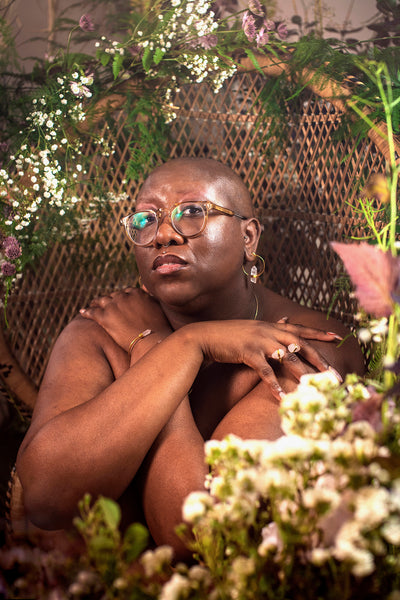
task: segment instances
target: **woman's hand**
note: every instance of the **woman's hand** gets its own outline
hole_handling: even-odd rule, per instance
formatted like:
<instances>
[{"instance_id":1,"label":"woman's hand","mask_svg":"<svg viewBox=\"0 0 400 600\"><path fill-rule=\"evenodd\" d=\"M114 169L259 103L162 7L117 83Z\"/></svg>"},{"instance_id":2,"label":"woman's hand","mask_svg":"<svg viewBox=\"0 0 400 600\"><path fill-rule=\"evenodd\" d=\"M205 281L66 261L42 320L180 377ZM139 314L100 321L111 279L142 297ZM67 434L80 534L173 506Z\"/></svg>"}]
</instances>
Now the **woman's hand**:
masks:
<instances>
[{"instance_id":1,"label":"woman's hand","mask_svg":"<svg viewBox=\"0 0 400 600\"><path fill-rule=\"evenodd\" d=\"M340 381L341 375L330 365L326 359L308 340L315 340L327 342L334 342L341 338L336 334L323 331L315 328L282 322L274 323L268 323L260 321L236 320L205 322L189 325L188 336L193 335L200 347L206 359L224 363L245 364L255 370L261 379L267 383L276 398L280 398L284 392L278 381L276 372L288 373L298 381L303 374L317 371L332 370Z\"/></svg>"},{"instance_id":2,"label":"woman's hand","mask_svg":"<svg viewBox=\"0 0 400 600\"><path fill-rule=\"evenodd\" d=\"M81 316L87 319L93 320L103 327L119 346L128 351L130 342L140 333L148 328L154 332L168 334L172 330L158 302L148 294L140 289L129 287L117 292L113 292L109 295L93 299L88 308L80 310Z\"/></svg>"}]
</instances>

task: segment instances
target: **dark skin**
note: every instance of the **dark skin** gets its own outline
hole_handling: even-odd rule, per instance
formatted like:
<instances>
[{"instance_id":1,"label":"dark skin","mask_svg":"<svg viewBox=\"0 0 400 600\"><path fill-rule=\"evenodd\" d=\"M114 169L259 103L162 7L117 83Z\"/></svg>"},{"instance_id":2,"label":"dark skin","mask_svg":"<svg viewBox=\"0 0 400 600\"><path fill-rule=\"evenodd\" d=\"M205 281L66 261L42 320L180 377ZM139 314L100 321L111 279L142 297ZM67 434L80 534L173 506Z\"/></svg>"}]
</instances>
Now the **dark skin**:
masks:
<instances>
[{"instance_id":1,"label":"dark skin","mask_svg":"<svg viewBox=\"0 0 400 600\"><path fill-rule=\"evenodd\" d=\"M180 559L188 554L173 529L181 520L181 505L188 492L204 488L204 440L234 433L245 438L275 439L281 435L279 412L281 394L293 389L302 374L332 368L340 375L363 370L363 358L356 342L351 336L338 349L338 339L349 334L340 323L283 298L258 284L251 284L243 272L251 269L261 230L259 222L251 216L251 201L243 183L225 167L213 160L178 159L161 166L147 179L138 196L136 210L149 208L170 210L176 203L202 198L244 214L246 220L210 213L206 229L196 238L184 238L173 229L168 217L163 218L153 242L147 247L136 248L136 259L145 290L129 289L98 299L66 328L55 345L39 394L30 428L19 452L17 466L24 491L26 508L33 522L46 530L70 526L78 501L86 491L94 497L100 494L120 500L126 523L139 518L141 510L156 543L171 543ZM130 341L149 327L153 333L136 343L130 358L128 352ZM278 348L284 353L282 361L271 358ZM297 353L287 350L293 343L300 349ZM257 321L253 319L258 304Z\"/></svg>"}]
</instances>

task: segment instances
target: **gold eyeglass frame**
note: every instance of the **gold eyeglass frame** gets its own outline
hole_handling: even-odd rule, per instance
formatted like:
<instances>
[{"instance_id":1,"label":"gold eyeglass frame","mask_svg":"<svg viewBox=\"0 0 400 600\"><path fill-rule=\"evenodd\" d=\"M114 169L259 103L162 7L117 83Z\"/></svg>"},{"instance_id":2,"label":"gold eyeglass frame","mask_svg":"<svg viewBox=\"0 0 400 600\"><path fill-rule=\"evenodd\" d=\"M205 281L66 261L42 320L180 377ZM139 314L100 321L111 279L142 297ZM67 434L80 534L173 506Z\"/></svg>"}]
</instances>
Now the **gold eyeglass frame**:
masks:
<instances>
[{"instance_id":1,"label":"gold eyeglass frame","mask_svg":"<svg viewBox=\"0 0 400 600\"><path fill-rule=\"evenodd\" d=\"M125 236L134 244L140 247L146 247L151 245L156 237L158 232L163 213L167 215L174 231L183 237L188 238L193 238L199 236L205 230L208 220L209 211L214 209L227 216L236 217L242 220L246 220L249 218L239 214L229 209L216 204L210 201L199 200L193 201L188 200L184 202L178 202L169 210L163 208L153 209L149 209L128 214L120 219L120 225L124 226ZM200 204L205 207L204 221L200 231L198 233L191 235L184 235L175 226L171 217L173 212L181 205L191 203ZM128 221L134 215L142 212L153 213L157 221L157 227L154 235L151 241L141 244L132 239L128 232Z\"/></svg>"}]
</instances>

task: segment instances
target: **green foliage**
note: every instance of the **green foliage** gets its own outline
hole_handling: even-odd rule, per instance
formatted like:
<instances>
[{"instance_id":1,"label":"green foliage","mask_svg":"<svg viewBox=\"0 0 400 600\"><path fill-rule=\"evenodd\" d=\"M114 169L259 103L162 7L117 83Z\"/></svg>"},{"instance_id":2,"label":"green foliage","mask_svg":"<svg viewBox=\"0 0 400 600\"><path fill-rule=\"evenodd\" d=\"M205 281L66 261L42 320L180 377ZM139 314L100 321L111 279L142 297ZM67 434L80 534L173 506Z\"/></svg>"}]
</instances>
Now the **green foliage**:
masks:
<instances>
[{"instance_id":1,"label":"green foliage","mask_svg":"<svg viewBox=\"0 0 400 600\"><path fill-rule=\"evenodd\" d=\"M118 504L109 498L99 497L93 505L89 494L84 496L79 505L80 516L75 518L74 523L85 542L89 563L101 577L105 584L109 586L119 577L124 576L129 564L136 560L148 545L149 537L147 529L139 523L131 524L122 536L119 528L121 517L121 512Z\"/></svg>"},{"instance_id":2,"label":"green foliage","mask_svg":"<svg viewBox=\"0 0 400 600\"><path fill-rule=\"evenodd\" d=\"M145 89L142 97L139 98L131 93L127 98L126 108L128 112L126 124L127 129L132 136L132 141L130 144L130 156L126 166L125 172L127 179L132 179L138 181L142 180L160 160L166 160L165 148L168 135L168 129L162 109L162 105L158 104L151 95Z\"/></svg>"}]
</instances>

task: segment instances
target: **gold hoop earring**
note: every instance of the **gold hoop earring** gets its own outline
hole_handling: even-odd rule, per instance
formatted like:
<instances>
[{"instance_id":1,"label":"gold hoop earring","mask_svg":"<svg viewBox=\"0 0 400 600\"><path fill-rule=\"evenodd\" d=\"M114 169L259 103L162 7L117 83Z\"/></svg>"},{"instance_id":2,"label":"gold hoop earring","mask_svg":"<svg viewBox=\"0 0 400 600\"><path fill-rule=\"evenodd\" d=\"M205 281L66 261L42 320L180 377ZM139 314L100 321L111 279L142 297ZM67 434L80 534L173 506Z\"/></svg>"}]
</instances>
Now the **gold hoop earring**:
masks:
<instances>
[{"instance_id":1,"label":"gold hoop earring","mask_svg":"<svg viewBox=\"0 0 400 600\"><path fill-rule=\"evenodd\" d=\"M259 272L256 265L252 266L250 271L250 279L251 283L255 284L256 283L258 278L264 273L265 269L265 262L263 257L253 252L251 254L261 261L261 269ZM246 271L243 265L242 264L242 269L246 276L249 276L249 275Z\"/></svg>"}]
</instances>

